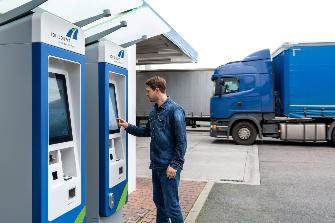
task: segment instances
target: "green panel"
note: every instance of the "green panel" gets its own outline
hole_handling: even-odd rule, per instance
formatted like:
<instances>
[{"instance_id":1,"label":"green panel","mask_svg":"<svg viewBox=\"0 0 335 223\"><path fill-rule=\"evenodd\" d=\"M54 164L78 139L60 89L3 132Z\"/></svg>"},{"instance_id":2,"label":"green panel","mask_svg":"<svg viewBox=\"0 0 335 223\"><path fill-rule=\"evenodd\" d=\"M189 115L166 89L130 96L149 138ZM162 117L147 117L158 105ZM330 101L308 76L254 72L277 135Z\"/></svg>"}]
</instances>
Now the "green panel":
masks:
<instances>
[{"instance_id":1,"label":"green panel","mask_svg":"<svg viewBox=\"0 0 335 223\"><path fill-rule=\"evenodd\" d=\"M86 215L86 206L84 206L84 207L79 214L74 222L75 223L82 223Z\"/></svg>"},{"instance_id":2,"label":"green panel","mask_svg":"<svg viewBox=\"0 0 335 223\"><path fill-rule=\"evenodd\" d=\"M118 211L123 208L126 202L127 197L128 193L128 183L127 183L124 188L119 202L118 204L117 211Z\"/></svg>"}]
</instances>

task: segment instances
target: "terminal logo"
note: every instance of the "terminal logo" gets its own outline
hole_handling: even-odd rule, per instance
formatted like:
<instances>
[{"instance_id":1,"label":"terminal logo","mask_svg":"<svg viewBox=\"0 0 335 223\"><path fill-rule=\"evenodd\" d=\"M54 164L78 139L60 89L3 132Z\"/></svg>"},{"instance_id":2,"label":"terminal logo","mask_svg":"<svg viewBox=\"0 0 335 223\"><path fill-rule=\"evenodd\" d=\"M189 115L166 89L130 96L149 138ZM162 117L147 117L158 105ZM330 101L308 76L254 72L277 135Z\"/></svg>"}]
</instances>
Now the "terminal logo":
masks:
<instances>
[{"instance_id":1,"label":"terminal logo","mask_svg":"<svg viewBox=\"0 0 335 223\"><path fill-rule=\"evenodd\" d=\"M125 56L125 52L126 51L123 50L119 51L118 56L120 58L124 58Z\"/></svg>"},{"instance_id":2,"label":"terminal logo","mask_svg":"<svg viewBox=\"0 0 335 223\"><path fill-rule=\"evenodd\" d=\"M114 55L110 55L110 58L113 59L114 62L117 63L122 63L121 61L123 60L120 60L125 58L125 52L124 50L120 50L117 55L118 56Z\"/></svg>"},{"instance_id":3,"label":"terminal logo","mask_svg":"<svg viewBox=\"0 0 335 223\"><path fill-rule=\"evenodd\" d=\"M69 38L73 38L71 39L77 40L78 33L78 29L76 28L72 28L67 32L66 36Z\"/></svg>"}]
</instances>

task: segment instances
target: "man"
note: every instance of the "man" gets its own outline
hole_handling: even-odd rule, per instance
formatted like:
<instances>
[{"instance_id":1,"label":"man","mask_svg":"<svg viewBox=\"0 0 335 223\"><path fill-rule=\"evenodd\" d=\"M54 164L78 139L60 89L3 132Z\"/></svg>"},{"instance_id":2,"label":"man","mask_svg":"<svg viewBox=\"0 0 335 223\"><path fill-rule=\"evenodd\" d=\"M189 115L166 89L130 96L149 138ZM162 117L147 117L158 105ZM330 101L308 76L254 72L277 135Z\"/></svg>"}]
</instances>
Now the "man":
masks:
<instances>
[{"instance_id":1,"label":"man","mask_svg":"<svg viewBox=\"0 0 335 223\"><path fill-rule=\"evenodd\" d=\"M150 102L156 103L150 113L146 127L139 127L129 124L124 119L119 119L119 125L123 127L130 134L141 137L151 137L150 150L150 167L152 170L153 196L153 200L156 206L157 212L156 223L168 223L170 218L172 223L183 223L183 218L179 202L178 189L180 178L180 173L183 167L185 154L187 145L186 136L185 114L183 108L177 104L171 99L166 96L166 81L160 77L156 76L146 80L146 95Z\"/></svg>"}]
</instances>

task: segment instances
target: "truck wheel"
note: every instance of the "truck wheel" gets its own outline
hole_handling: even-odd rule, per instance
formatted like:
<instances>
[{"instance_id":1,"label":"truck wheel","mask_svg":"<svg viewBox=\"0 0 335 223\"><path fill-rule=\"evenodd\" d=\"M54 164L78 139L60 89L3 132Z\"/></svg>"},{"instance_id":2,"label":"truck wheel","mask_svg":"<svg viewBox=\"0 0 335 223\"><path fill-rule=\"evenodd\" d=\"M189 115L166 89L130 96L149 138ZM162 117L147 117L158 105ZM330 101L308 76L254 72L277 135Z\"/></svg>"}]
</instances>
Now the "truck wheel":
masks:
<instances>
[{"instance_id":1,"label":"truck wheel","mask_svg":"<svg viewBox=\"0 0 335 223\"><path fill-rule=\"evenodd\" d=\"M332 132L331 142L332 142L335 147L335 128Z\"/></svg>"},{"instance_id":2,"label":"truck wheel","mask_svg":"<svg viewBox=\"0 0 335 223\"><path fill-rule=\"evenodd\" d=\"M252 123L248 122L240 122L235 125L234 126L232 130L232 136L235 142L240 145L251 145L254 143L257 136L257 131L255 127Z\"/></svg>"}]
</instances>

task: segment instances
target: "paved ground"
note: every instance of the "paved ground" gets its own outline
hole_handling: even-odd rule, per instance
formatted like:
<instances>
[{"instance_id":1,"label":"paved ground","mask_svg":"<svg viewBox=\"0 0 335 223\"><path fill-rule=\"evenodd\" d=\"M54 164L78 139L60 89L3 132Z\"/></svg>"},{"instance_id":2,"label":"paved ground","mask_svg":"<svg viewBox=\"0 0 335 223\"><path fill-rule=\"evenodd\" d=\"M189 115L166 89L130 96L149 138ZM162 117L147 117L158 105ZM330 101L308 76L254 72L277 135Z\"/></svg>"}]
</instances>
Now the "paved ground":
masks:
<instances>
[{"instance_id":1,"label":"paved ground","mask_svg":"<svg viewBox=\"0 0 335 223\"><path fill-rule=\"evenodd\" d=\"M259 172L258 151L258 146L240 146L232 144L231 141L219 140L209 137L209 132L191 132L189 131L187 135L188 139L188 146L185 158L185 163L181 178L185 180L227 182L243 183L250 184L260 184ZM149 138L137 138L137 176L151 176L151 172L148 168L149 164Z\"/></svg>"},{"instance_id":2,"label":"paved ground","mask_svg":"<svg viewBox=\"0 0 335 223\"><path fill-rule=\"evenodd\" d=\"M286 143L271 141L264 141L263 144L259 144L259 151L261 182L261 186L224 184L215 184L197 220L198 223L245 222L319 222L335 222L335 148L331 147L327 144L314 144Z\"/></svg>"},{"instance_id":3,"label":"paved ground","mask_svg":"<svg viewBox=\"0 0 335 223\"><path fill-rule=\"evenodd\" d=\"M137 177L137 190L129 195L128 203L123 210L123 218L125 223L133 223L137 222L146 223L154 223L156 218L156 211L155 206L152 200L152 185L151 178L141 177ZM182 180L180 184L180 190L179 188L181 206L184 218L187 216L204 187L206 183L205 182L191 181L186 181Z\"/></svg>"},{"instance_id":4,"label":"paved ground","mask_svg":"<svg viewBox=\"0 0 335 223\"><path fill-rule=\"evenodd\" d=\"M228 141L216 140L210 137L208 132L188 131L188 149L186 155L186 160L181 177L180 196L184 217L190 223L194 222L203 204L207 197L211 187L209 188L208 192L199 197L206 183L210 182L229 182L238 184L245 183L243 184L259 185L260 181L259 175L258 146L253 146L249 147L233 145ZM129 200L127 205L123 212L125 222L154 222L155 218L155 208L152 199L151 173L148 168L149 164L149 138L137 138L137 190L129 195ZM193 208L195 203L197 207ZM191 211L190 215L187 214Z\"/></svg>"}]
</instances>

